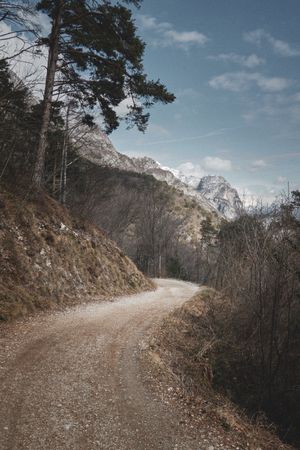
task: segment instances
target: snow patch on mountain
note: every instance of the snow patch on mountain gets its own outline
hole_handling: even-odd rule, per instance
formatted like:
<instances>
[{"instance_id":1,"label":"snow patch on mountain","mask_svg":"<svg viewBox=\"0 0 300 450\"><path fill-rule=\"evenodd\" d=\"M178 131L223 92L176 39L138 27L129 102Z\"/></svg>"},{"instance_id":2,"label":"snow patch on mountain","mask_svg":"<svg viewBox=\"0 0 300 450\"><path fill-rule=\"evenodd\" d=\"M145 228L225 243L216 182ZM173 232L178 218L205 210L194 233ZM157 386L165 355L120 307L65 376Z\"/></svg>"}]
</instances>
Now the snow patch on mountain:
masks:
<instances>
[{"instance_id":1,"label":"snow patch on mountain","mask_svg":"<svg viewBox=\"0 0 300 450\"><path fill-rule=\"evenodd\" d=\"M206 176L200 179L193 175L184 173L182 169L174 169L162 166L160 163L151 158L146 156L140 157L130 157L117 151L110 140L100 129L97 133L91 133L87 139L85 147L80 151L83 156L96 164L109 167L116 168L120 170L151 175L157 179L166 183L181 191L186 195L193 198L204 208L210 211L217 212L224 217L230 220L236 218L242 208L242 203L236 190L221 176Z\"/></svg>"},{"instance_id":2,"label":"snow patch on mountain","mask_svg":"<svg viewBox=\"0 0 300 450\"><path fill-rule=\"evenodd\" d=\"M213 204L217 209L220 212L228 219L233 219L243 210L243 205L238 194L237 190L233 188L230 184L224 177L220 176L204 176L200 181L198 185L197 190L199 192Z\"/></svg>"},{"instance_id":3,"label":"snow patch on mountain","mask_svg":"<svg viewBox=\"0 0 300 450\"><path fill-rule=\"evenodd\" d=\"M190 187L195 188L198 186L199 182L199 177L197 177L193 175L188 175L183 171L179 169L172 169L167 167L163 167L163 169L167 170L172 172L174 176L178 179L183 183Z\"/></svg>"}]
</instances>

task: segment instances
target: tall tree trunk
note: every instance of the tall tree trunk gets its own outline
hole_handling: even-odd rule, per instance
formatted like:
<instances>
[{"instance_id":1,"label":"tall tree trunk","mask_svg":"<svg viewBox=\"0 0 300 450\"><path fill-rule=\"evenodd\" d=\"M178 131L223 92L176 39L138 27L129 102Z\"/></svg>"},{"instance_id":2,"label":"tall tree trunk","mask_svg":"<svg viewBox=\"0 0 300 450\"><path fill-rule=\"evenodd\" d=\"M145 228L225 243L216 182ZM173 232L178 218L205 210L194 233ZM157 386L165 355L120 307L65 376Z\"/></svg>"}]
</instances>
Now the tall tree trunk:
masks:
<instances>
[{"instance_id":1,"label":"tall tree trunk","mask_svg":"<svg viewBox=\"0 0 300 450\"><path fill-rule=\"evenodd\" d=\"M49 126L54 84L59 52L59 45L60 27L64 0L59 0L55 17L53 21L50 39L46 79L43 102L42 120L35 164L33 178L34 187L38 190L42 187L45 159L45 154L47 142L47 135Z\"/></svg>"},{"instance_id":2,"label":"tall tree trunk","mask_svg":"<svg viewBox=\"0 0 300 450\"><path fill-rule=\"evenodd\" d=\"M67 173L67 161L68 155L69 133L69 117L70 113L71 103L69 102L67 107L66 118L66 124L64 132L64 138L62 152L61 168L60 175L60 194L59 199L62 204L66 204L66 195Z\"/></svg>"},{"instance_id":3,"label":"tall tree trunk","mask_svg":"<svg viewBox=\"0 0 300 450\"><path fill-rule=\"evenodd\" d=\"M60 186L59 201L63 204L65 204L66 198L66 180L67 160L67 156L68 142L66 132L65 133L62 151L61 165L60 174Z\"/></svg>"},{"instance_id":4,"label":"tall tree trunk","mask_svg":"<svg viewBox=\"0 0 300 450\"><path fill-rule=\"evenodd\" d=\"M52 195L55 196L56 190L56 179L57 163L57 155L55 151L54 160L53 170L52 185Z\"/></svg>"}]
</instances>

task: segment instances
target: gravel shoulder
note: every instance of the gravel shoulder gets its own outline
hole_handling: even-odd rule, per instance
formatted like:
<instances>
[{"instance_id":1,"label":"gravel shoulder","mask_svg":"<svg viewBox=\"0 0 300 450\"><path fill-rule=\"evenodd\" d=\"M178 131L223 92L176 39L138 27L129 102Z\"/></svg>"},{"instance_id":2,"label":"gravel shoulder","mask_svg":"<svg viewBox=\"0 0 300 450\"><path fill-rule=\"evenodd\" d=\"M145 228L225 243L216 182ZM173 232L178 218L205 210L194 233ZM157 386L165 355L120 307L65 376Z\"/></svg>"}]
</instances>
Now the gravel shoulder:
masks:
<instances>
[{"instance_id":1,"label":"gravel shoulder","mask_svg":"<svg viewBox=\"0 0 300 450\"><path fill-rule=\"evenodd\" d=\"M139 348L150 329L175 308L193 296L199 287L193 284L172 280L157 280L158 287L156 291L121 298L115 302L83 305L64 312L43 315L0 328L0 449L57 450L123 449L130 450L165 449L205 449L180 426L181 420L179 412L170 407L145 384L145 378L140 369Z\"/></svg>"}]
</instances>

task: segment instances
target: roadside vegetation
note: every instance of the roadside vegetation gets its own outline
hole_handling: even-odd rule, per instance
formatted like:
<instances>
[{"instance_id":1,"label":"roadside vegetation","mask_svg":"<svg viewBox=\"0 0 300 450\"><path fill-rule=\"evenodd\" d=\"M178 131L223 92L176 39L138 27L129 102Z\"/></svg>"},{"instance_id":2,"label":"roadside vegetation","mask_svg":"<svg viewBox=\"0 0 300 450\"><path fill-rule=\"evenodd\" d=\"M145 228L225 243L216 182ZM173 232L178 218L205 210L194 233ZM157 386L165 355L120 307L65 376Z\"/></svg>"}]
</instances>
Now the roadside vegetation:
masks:
<instances>
[{"instance_id":1,"label":"roadside vegetation","mask_svg":"<svg viewBox=\"0 0 300 450\"><path fill-rule=\"evenodd\" d=\"M223 293L229 300L228 321L225 321L227 330L228 344L225 354L228 359L227 365L221 357L215 376L216 386L230 386L232 397L252 413L258 410L264 411L271 421L278 424L282 437L290 439L300 445L299 435L300 421L299 409L300 395L300 346L300 225L299 220L300 192L295 192L286 201L266 212L257 211L223 227L218 236L215 258L215 269L210 275L210 284ZM224 339L227 333L223 330Z\"/></svg>"},{"instance_id":2,"label":"roadside vegetation","mask_svg":"<svg viewBox=\"0 0 300 450\"><path fill-rule=\"evenodd\" d=\"M285 202L268 210L258 210L242 216L235 221L222 225L218 233L209 232L200 257L199 275L211 288L202 292L167 319L161 330L161 339L157 347L167 360L167 365L188 391L216 396L216 392L229 399L246 411L249 417L260 420L263 415L266 422L274 424L281 438L285 441L300 447L299 433L300 421L299 411L300 337L300 226L298 217L300 202L300 192L295 192ZM266 442L266 448L281 448L279 444Z\"/></svg>"},{"instance_id":3,"label":"roadside vegetation","mask_svg":"<svg viewBox=\"0 0 300 450\"><path fill-rule=\"evenodd\" d=\"M231 307L221 295L211 288L204 288L189 301L166 318L152 337L148 351L147 359L155 371L162 384L168 386L167 391L171 393L168 402L176 401L187 414L189 421L205 435L212 433L220 442L227 443L225 448L232 449L239 448L253 450L261 449L266 450L286 450L294 448L282 442L276 434L275 426L271 424L263 413L247 414L238 402L233 400L231 391L238 379L238 373L234 373L233 378L221 381L221 385L216 383L216 375L222 377L221 366L226 366L234 372L234 368L240 367L238 352L242 347L233 350L228 330L228 325L230 321ZM224 377L228 376L225 370Z\"/></svg>"}]
</instances>

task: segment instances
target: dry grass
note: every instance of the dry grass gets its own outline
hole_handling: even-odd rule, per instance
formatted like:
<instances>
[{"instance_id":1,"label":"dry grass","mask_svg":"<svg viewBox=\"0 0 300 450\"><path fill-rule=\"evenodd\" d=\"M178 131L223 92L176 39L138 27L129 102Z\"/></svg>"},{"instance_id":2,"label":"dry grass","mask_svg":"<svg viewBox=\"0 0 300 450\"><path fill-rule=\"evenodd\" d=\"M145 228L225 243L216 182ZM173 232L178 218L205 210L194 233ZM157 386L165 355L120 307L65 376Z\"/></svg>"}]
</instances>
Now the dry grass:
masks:
<instances>
[{"instance_id":1,"label":"dry grass","mask_svg":"<svg viewBox=\"0 0 300 450\"><path fill-rule=\"evenodd\" d=\"M38 310L73 304L91 299L100 298L133 293L154 288L152 282L137 270L135 266L101 230L70 215L68 211L47 195L41 195L37 201L28 201L3 189L0 195L1 206L0 217L0 320L9 320Z\"/></svg>"},{"instance_id":2,"label":"dry grass","mask_svg":"<svg viewBox=\"0 0 300 450\"><path fill-rule=\"evenodd\" d=\"M169 384L174 383L174 391L178 390L180 394L178 400L188 406L189 410L198 411L194 419L202 431L206 425L214 428L216 434L232 444L229 448L242 448L270 450L285 450L293 448L279 441L274 429L263 419L250 420L243 411L231 402L225 393L221 394L215 391L213 387L213 369L212 362L216 338L211 326L211 316L217 308L220 321L226 323L226 315L230 306L224 307L224 299L212 289L204 289L197 294L188 302L167 317L156 332L151 341L149 355L156 372L159 376L167 379Z\"/></svg>"}]
</instances>

